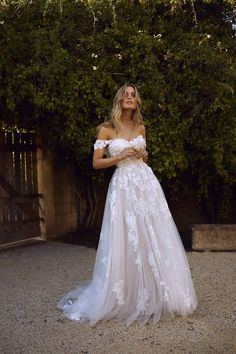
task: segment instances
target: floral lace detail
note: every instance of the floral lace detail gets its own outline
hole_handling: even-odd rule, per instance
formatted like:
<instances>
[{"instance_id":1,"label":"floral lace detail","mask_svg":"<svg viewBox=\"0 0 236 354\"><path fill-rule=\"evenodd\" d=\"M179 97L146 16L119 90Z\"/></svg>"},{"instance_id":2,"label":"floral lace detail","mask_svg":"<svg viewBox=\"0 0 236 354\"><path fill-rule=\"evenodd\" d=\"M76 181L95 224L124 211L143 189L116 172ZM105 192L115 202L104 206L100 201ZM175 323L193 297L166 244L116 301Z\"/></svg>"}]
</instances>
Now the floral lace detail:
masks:
<instances>
[{"instance_id":1,"label":"floral lace detail","mask_svg":"<svg viewBox=\"0 0 236 354\"><path fill-rule=\"evenodd\" d=\"M119 280L119 281L115 283L112 289L112 291L116 293L116 297L118 305L120 306L124 304L124 280Z\"/></svg>"},{"instance_id":2,"label":"floral lace detail","mask_svg":"<svg viewBox=\"0 0 236 354\"><path fill-rule=\"evenodd\" d=\"M137 309L142 312L145 311L148 305L149 296L148 295L148 290L145 288L143 288L139 290L138 293L137 305Z\"/></svg>"},{"instance_id":3,"label":"floral lace detail","mask_svg":"<svg viewBox=\"0 0 236 354\"><path fill-rule=\"evenodd\" d=\"M94 144L94 150L105 148L111 141L112 140L101 140L97 139Z\"/></svg>"},{"instance_id":4,"label":"floral lace detail","mask_svg":"<svg viewBox=\"0 0 236 354\"><path fill-rule=\"evenodd\" d=\"M138 266L138 270L141 271L141 259L140 254L138 254L136 260L135 259L135 264L139 265Z\"/></svg>"},{"instance_id":5,"label":"floral lace detail","mask_svg":"<svg viewBox=\"0 0 236 354\"><path fill-rule=\"evenodd\" d=\"M158 257L160 261L162 257L159 249L155 233L151 224L147 224L147 228L150 236L151 242L153 249L154 252Z\"/></svg>"},{"instance_id":6,"label":"floral lace detail","mask_svg":"<svg viewBox=\"0 0 236 354\"><path fill-rule=\"evenodd\" d=\"M124 148L123 146L125 142L126 146L124 147L130 146L134 144L137 146L138 144L140 147L146 147L146 142L142 135L138 135L138 136L134 138L131 140L127 140L124 138L117 138L109 140L107 140L97 139L94 144L94 150L101 149L111 144L112 145L114 145L116 151L117 145L118 147L118 151L119 153L121 150L119 147L120 146L122 146Z\"/></svg>"},{"instance_id":7,"label":"floral lace detail","mask_svg":"<svg viewBox=\"0 0 236 354\"><path fill-rule=\"evenodd\" d=\"M149 265L151 266L155 279L159 279L159 274L157 266L155 259L155 258L152 253L149 253L148 258Z\"/></svg>"},{"instance_id":8,"label":"floral lace detail","mask_svg":"<svg viewBox=\"0 0 236 354\"><path fill-rule=\"evenodd\" d=\"M125 214L125 218L128 230L128 238L129 242L131 245L135 253L136 251L137 253L137 249L138 243L137 234L135 224L135 215L131 211L127 211Z\"/></svg>"},{"instance_id":9,"label":"floral lace detail","mask_svg":"<svg viewBox=\"0 0 236 354\"><path fill-rule=\"evenodd\" d=\"M169 286L167 286L162 280L160 283L162 287L163 292L163 296L162 297L164 302L169 302L170 300L169 292L170 290Z\"/></svg>"},{"instance_id":10,"label":"floral lace detail","mask_svg":"<svg viewBox=\"0 0 236 354\"><path fill-rule=\"evenodd\" d=\"M132 209L142 217L146 214L155 217L159 216L168 219L172 217L170 211L160 184L149 166L141 159L132 158L128 158L118 163L117 170L113 176L111 183L112 189L126 190L124 191L131 196L132 205ZM115 139L110 141L108 148L110 156L115 156L120 153L125 147L132 147L138 150L146 147L146 142L142 135L141 135L128 142L126 139ZM140 198L140 193L145 193L146 199Z\"/></svg>"},{"instance_id":11,"label":"floral lace detail","mask_svg":"<svg viewBox=\"0 0 236 354\"><path fill-rule=\"evenodd\" d=\"M116 206L117 192L116 190L113 190L110 195L108 199L110 204L111 212L111 219L114 220L116 210Z\"/></svg>"},{"instance_id":12,"label":"floral lace detail","mask_svg":"<svg viewBox=\"0 0 236 354\"><path fill-rule=\"evenodd\" d=\"M104 264L106 272L105 273L105 277L107 278L109 277L109 273L111 264L111 251L109 251L109 253L107 257L103 257L102 259L102 263Z\"/></svg>"},{"instance_id":13,"label":"floral lace detail","mask_svg":"<svg viewBox=\"0 0 236 354\"><path fill-rule=\"evenodd\" d=\"M138 267L138 269L140 272L142 267L140 253L138 247L138 240L137 231L136 227L135 216L133 212L128 211L125 213L125 217L128 233L128 241L131 247L130 248L130 249L133 253L135 257L135 263Z\"/></svg>"},{"instance_id":14,"label":"floral lace detail","mask_svg":"<svg viewBox=\"0 0 236 354\"><path fill-rule=\"evenodd\" d=\"M125 148L129 147L133 147L137 150L139 150L146 147L146 142L143 136L141 135L140 135L135 138L131 140L130 141L123 138L117 138L110 141L109 140L109 145L108 149L109 151L111 156L115 156L121 153L121 151ZM125 163L125 166L129 165L129 161L130 162L132 166L132 162L137 163L137 161L143 161L136 159L132 158L128 158L120 162L118 165L121 166Z\"/></svg>"}]
</instances>

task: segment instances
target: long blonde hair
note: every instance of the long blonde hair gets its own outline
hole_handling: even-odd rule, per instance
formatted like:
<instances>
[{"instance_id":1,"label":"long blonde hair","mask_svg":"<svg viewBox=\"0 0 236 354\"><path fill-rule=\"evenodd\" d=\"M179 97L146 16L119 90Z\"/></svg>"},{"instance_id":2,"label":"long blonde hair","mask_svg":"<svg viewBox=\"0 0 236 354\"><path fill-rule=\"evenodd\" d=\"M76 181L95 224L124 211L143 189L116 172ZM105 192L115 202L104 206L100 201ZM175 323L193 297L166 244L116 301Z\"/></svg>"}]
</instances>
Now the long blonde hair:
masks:
<instances>
[{"instance_id":1,"label":"long blonde hair","mask_svg":"<svg viewBox=\"0 0 236 354\"><path fill-rule=\"evenodd\" d=\"M135 124L143 124L143 118L141 112L142 105L140 96L137 88L134 84L126 83L118 89L113 102L113 106L111 111L110 118L101 124L97 127L97 133L101 127L110 127L114 129L118 136L121 131L122 125L121 120L122 112L121 101L125 93L125 91L127 87L131 87L134 89L136 98L137 98L137 106L132 115L132 120L133 120Z\"/></svg>"}]
</instances>

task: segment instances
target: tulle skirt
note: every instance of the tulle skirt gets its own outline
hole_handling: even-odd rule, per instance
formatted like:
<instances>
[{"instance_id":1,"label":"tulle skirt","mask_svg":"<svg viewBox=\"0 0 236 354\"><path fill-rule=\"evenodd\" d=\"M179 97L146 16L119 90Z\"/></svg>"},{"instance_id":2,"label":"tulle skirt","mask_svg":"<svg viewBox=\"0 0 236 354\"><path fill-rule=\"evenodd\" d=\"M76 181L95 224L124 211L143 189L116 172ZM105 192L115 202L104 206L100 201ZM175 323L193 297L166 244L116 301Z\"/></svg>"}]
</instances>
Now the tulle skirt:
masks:
<instances>
[{"instance_id":1,"label":"tulle skirt","mask_svg":"<svg viewBox=\"0 0 236 354\"><path fill-rule=\"evenodd\" d=\"M156 322L163 318L172 318L177 315L186 316L192 313L197 307L197 300L186 254L180 237L166 201L164 193L159 182L149 166L142 161L138 160L130 166L124 163L115 170L108 189L99 243L92 278L86 285L78 285L61 299L57 306L67 318L81 322L85 321L92 325L101 320L113 319L129 326L133 321L137 320L144 325L149 319Z\"/></svg>"}]
</instances>

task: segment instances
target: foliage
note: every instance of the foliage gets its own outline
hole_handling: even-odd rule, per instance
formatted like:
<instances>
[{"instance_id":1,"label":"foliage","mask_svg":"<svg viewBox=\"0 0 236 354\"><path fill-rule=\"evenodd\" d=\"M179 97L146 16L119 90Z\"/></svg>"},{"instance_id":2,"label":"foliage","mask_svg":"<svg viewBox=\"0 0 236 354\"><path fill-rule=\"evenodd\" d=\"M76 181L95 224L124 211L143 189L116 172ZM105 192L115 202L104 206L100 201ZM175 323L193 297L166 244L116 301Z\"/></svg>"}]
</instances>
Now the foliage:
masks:
<instances>
[{"instance_id":1,"label":"foliage","mask_svg":"<svg viewBox=\"0 0 236 354\"><path fill-rule=\"evenodd\" d=\"M200 198L204 200L213 221L227 220L225 209L236 180L236 137L235 90L236 76L234 27L236 15L233 1L203 0L157 0L130 1L118 0L23 0L19 1L5 0L0 3L1 12L0 17L0 73L1 77L0 98L0 119L6 126L16 126L36 131L41 134L45 142L67 156L75 156L84 175L92 175L91 156L95 127L109 115L114 94L118 86L126 82L133 82L139 87L143 101L150 162L159 179L166 179L172 191L194 189Z\"/></svg>"}]
</instances>

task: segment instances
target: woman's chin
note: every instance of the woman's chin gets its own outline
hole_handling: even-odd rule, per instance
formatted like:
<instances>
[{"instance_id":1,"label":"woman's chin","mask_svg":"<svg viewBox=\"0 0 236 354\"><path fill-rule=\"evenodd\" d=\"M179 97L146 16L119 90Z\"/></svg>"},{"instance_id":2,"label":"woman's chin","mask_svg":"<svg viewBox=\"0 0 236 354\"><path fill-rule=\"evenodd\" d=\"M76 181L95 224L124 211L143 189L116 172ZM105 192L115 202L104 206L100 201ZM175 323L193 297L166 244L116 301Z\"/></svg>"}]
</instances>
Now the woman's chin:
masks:
<instances>
[{"instance_id":1,"label":"woman's chin","mask_svg":"<svg viewBox=\"0 0 236 354\"><path fill-rule=\"evenodd\" d=\"M137 108L135 106L131 105L125 105L121 108L124 110L134 110Z\"/></svg>"}]
</instances>

